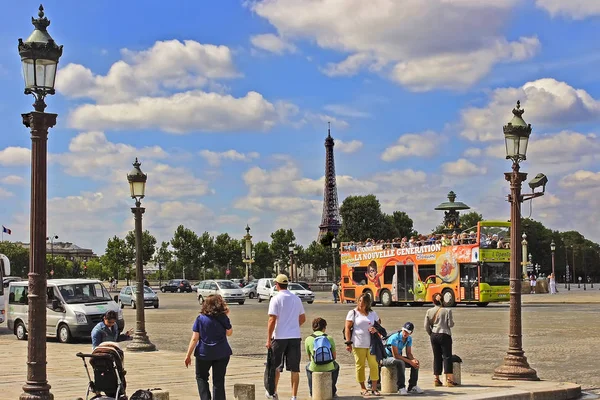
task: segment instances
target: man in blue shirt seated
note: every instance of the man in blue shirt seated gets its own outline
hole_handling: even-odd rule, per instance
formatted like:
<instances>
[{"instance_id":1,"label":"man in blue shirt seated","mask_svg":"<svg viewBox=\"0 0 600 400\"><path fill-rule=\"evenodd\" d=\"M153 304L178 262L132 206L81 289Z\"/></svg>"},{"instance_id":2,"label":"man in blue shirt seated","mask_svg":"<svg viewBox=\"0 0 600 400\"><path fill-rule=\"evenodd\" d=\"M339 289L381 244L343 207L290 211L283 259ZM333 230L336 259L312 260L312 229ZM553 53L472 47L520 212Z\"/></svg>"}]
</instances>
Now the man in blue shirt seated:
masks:
<instances>
[{"instance_id":1,"label":"man in blue shirt seated","mask_svg":"<svg viewBox=\"0 0 600 400\"><path fill-rule=\"evenodd\" d=\"M387 357L382 361L382 366L391 367L395 366L397 369L397 378L398 394L403 395L410 393L416 393L420 394L424 392L417 384L418 377L419 361L415 359L412 353L412 339L411 335L414 330L414 325L410 322L406 322L401 330L389 336L386 342L386 353ZM408 390L405 385L405 368L411 368ZM402 355L402 349L406 349L406 356Z\"/></svg>"},{"instance_id":2,"label":"man in blue shirt seated","mask_svg":"<svg viewBox=\"0 0 600 400\"><path fill-rule=\"evenodd\" d=\"M116 311L109 311L103 316L103 320L94 327L91 333L92 345L94 349L102 343L107 341L114 342L126 340L129 340L133 329L128 330L125 334L120 335L118 329L117 322L118 316Z\"/></svg>"}]
</instances>

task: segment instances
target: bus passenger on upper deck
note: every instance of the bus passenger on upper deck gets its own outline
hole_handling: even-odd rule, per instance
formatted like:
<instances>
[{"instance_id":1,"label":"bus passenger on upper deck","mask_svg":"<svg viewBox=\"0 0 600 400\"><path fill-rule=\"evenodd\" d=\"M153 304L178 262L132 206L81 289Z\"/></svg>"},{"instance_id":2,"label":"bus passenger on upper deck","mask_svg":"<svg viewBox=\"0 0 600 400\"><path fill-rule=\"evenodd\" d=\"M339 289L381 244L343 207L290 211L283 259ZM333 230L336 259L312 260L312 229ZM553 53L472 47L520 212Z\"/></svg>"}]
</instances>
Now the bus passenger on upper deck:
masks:
<instances>
[{"instance_id":1,"label":"bus passenger on upper deck","mask_svg":"<svg viewBox=\"0 0 600 400\"><path fill-rule=\"evenodd\" d=\"M442 247L443 246L450 246L451 244L451 240L447 238L445 234L443 234L441 240Z\"/></svg>"},{"instance_id":2,"label":"bus passenger on upper deck","mask_svg":"<svg viewBox=\"0 0 600 400\"><path fill-rule=\"evenodd\" d=\"M497 248L498 242L498 235L493 233L491 241L489 243L489 247L492 248Z\"/></svg>"},{"instance_id":3,"label":"bus passenger on upper deck","mask_svg":"<svg viewBox=\"0 0 600 400\"><path fill-rule=\"evenodd\" d=\"M454 231L451 240L451 245L454 246L458 245L459 244L459 240L458 235L456 231Z\"/></svg>"}]
</instances>

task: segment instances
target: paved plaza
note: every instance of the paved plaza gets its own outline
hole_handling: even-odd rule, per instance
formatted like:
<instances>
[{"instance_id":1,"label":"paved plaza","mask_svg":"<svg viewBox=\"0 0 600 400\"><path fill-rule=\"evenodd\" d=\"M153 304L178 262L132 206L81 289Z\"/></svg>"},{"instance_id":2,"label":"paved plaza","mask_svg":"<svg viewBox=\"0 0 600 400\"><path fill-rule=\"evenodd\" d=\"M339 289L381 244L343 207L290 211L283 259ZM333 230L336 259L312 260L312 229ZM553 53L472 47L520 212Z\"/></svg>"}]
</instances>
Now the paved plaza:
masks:
<instances>
[{"instance_id":1,"label":"paved plaza","mask_svg":"<svg viewBox=\"0 0 600 400\"><path fill-rule=\"evenodd\" d=\"M490 379L493 369L500 364L507 348L508 304L494 304L486 308L459 306L453 309L456 325L454 331L454 352L463 358L463 386L456 388L432 388L431 351L427 337L421 326L426 307L410 307L376 308L382 319L383 325L389 329L397 329L408 319L416 324L413 351L422 364L419 383L427 392L422 398L438 398L442 395L466 399L487 398L500 393L511 394L558 389L561 394L573 386L553 382L571 382L580 384L587 392L600 392L600 380L598 362L593 350L597 344L600 321L597 317L597 308L600 303L600 290L586 291L573 289L569 293L562 292L555 296L545 295L524 295L523 320L524 348L532 367L537 370L542 382L528 383L494 381ZM183 365L184 354L188 343L193 321L199 310L194 294L161 294L161 308L146 310L147 328L150 338L159 347L159 352L142 354L125 353L129 395L136 389L160 387L169 391L172 399L197 399L193 367L187 370ZM242 306L231 305L231 316L234 332L230 340L235 356L231 361L227 377L228 392L233 399L233 383L252 383L256 385L259 398L263 396L262 383L267 304L252 300ZM48 345L48 376L56 399L74 399L85 394L86 382L85 372L81 360L75 357L75 352L92 350L88 341L65 345L50 339ZM5 359L15 362L4 374L0 389L3 398L17 398L25 379L27 342L20 342L2 325L0 329L0 349ZM308 319L320 316L328 320L330 332L339 343L345 315L352 305L329 303L325 293L320 293L315 304L305 306ZM338 357L342 368L339 389L342 398L358 398L358 386L355 382L351 357L344 351L338 351ZM283 373L280 393L284 399L289 394L289 374ZM135 326L135 311L125 307L126 327ZM306 380L304 373L301 378L300 399L308 399ZM302 328L303 335L310 335L310 323Z\"/></svg>"}]
</instances>

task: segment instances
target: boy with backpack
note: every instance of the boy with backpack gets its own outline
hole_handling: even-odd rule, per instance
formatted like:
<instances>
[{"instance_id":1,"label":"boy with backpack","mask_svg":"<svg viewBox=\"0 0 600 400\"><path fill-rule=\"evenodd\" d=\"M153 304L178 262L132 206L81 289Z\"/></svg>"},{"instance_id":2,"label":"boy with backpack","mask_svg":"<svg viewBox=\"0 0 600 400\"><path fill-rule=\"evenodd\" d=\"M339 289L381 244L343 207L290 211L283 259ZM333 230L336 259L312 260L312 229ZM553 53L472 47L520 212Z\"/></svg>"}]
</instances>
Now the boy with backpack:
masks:
<instances>
[{"instance_id":1,"label":"boy with backpack","mask_svg":"<svg viewBox=\"0 0 600 400\"><path fill-rule=\"evenodd\" d=\"M335 361L336 357L336 347L333 337L328 336L325 332L326 331L327 323L325 319L318 317L313 320L312 324L313 334L309 336L305 339L305 349L308 355L310 361L306 368L310 395L312 398L312 372L332 372L332 382L333 396L336 396L336 385L340 369L339 364Z\"/></svg>"}]
</instances>

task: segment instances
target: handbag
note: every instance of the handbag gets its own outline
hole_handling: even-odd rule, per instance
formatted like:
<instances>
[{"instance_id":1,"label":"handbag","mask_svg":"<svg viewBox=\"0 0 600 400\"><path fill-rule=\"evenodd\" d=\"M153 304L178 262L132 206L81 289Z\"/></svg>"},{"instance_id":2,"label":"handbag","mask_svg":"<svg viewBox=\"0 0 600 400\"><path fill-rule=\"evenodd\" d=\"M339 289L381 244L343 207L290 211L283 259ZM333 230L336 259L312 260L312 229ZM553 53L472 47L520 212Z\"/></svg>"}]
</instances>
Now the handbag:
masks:
<instances>
[{"instance_id":1,"label":"handbag","mask_svg":"<svg viewBox=\"0 0 600 400\"><path fill-rule=\"evenodd\" d=\"M346 338L345 333L345 325L344 328L342 330L342 336L344 340L344 341L348 341L351 339L354 329L355 322L356 316L356 310L353 310L353 316L352 321L353 323L351 328L350 329L350 338Z\"/></svg>"},{"instance_id":2,"label":"handbag","mask_svg":"<svg viewBox=\"0 0 600 400\"><path fill-rule=\"evenodd\" d=\"M271 348L269 348L267 354L267 360L265 364L264 379L264 385L267 392L272 396L275 392L275 384L276 366L273 365L272 352Z\"/></svg>"}]
</instances>

